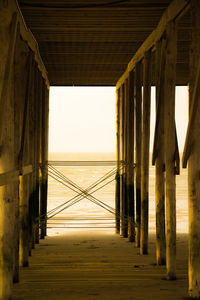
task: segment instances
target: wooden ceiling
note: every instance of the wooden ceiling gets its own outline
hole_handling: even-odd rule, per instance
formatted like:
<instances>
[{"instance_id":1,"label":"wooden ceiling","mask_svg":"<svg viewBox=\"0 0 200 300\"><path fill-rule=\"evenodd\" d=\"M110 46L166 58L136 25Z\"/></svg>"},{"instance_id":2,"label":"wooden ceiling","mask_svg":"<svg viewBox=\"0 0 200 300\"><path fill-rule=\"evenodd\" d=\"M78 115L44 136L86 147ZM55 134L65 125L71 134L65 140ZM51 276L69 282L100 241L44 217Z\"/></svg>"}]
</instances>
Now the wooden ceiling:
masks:
<instances>
[{"instance_id":1,"label":"wooden ceiling","mask_svg":"<svg viewBox=\"0 0 200 300\"><path fill-rule=\"evenodd\" d=\"M167 0L89 0L85 1L77 0L18 0L23 15L26 23L34 35L38 43L41 56L46 67L51 85L82 86L113 86L125 70L128 63L136 51L147 37L157 25L164 11L171 1ZM188 67L185 61L188 54L190 35L190 18L186 17L180 23L179 38L178 49L178 82L183 84L187 82Z\"/></svg>"}]
</instances>

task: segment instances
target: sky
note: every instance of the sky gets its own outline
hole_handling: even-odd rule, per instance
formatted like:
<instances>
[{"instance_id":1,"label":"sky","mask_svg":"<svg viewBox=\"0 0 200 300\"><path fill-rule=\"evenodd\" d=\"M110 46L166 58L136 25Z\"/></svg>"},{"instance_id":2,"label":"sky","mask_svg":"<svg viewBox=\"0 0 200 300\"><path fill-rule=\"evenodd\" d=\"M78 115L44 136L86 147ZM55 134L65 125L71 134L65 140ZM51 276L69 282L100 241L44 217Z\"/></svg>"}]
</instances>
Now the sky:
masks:
<instances>
[{"instance_id":1,"label":"sky","mask_svg":"<svg viewBox=\"0 0 200 300\"><path fill-rule=\"evenodd\" d=\"M115 103L116 99L115 92L115 87L50 87L50 104L49 127L49 152L115 152L116 144L116 136L115 131L116 127L115 112ZM176 87L176 121L179 149L181 153L183 150L188 120L188 102L187 87ZM150 150L152 152L155 123L155 89L152 87L151 104L151 123Z\"/></svg>"}]
</instances>

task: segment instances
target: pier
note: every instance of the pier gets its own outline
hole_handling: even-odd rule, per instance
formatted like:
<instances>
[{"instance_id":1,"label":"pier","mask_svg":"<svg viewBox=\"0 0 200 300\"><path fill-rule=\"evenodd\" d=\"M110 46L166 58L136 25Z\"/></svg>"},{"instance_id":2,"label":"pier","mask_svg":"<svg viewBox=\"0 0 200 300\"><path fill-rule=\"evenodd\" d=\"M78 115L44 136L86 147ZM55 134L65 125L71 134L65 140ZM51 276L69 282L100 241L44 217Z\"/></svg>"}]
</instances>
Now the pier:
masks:
<instances>
[{"instance_id":1,"label":"pier","mask_svg":"<svg viewBox=\"0 0 200 300\"><path fill-rule=\"evenodd\" d=\"M159 297L163 299L179 299L183 297L200 298L200 142L200 0L165 0L161 1L133 0L58 1L46 0L1 0L0 8L0 191L0 300L19 299L142 299ZM115 219L115 235L108 239L100 234L88 241L88 252L84 246L85 237L69 234L63 238L47 236L47 203L48 177L52 171L48 159L49 92L50 86L116 86L116 162L106 162L115 167L115 207L111 209ZM152 164L155 168L156 237L149 236L149 154L151 89L153 85L156 89L156 117ZM176 229L176 179L180 173L180 165L188 169L188 199L189 233L181 244ZM177 85L188 86L189 121L182 160L180 160L175 117L175 93ZM76 186L79 196L88 198L99 203L88 191ZM106 250L110 249L112 256L108 256ZM100 284L94 291L94 284ZM97 166L105 162L96 162ZM62 180L68 180L61 175ZM51 290L56 293L49 294Z\"/></svg>"}]
</instances>

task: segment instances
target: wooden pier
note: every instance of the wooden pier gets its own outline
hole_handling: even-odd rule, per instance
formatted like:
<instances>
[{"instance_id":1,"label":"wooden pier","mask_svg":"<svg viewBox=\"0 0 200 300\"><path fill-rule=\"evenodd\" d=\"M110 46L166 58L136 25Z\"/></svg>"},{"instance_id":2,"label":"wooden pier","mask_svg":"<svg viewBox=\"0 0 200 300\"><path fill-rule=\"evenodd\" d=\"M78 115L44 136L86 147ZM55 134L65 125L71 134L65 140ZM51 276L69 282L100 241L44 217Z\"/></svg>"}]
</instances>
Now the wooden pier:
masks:
<instances>
[{"instance_id":1,"label":"wooden pier","mask_svg":"<svg viewBox=\"0 0 200 300\"><path fill-rule=\"evenodd\" d=\"M108 276L103 280L103 275L92 278L90 271L90 264L86 263L87 272L83 273L86 279L79 278L75 281L74 265L66 265L64 272L69 276L64 298L79 299L101 295L101 288L105 299L121 293L123 300L127 292L131 299L145 299L134 289L144 290L155 298L163 291L161 298L172 299L177 286L181 297L185 295L200 300L200 145L199 141L200 129L200 0L161 0L149 1L145 0L87 1L1 0L0 5L0 192L0 300L10 300L15 290L14 299L31 299L32 295L27 294L29 284L33 286L32 275L22 276L22 282L18 283L22 274L32 272L37 265L41 268L41 276L49 276L47 282L63 287L63 278L59 283L53 275L60 259L54 255L52 259L44 256L43 248L50 252L54 240L60 252L61 263L66 252L59 238L47 238L44 242L47 232L48 145L49 86L116 86L116 137L117 141L115 221L117 234L113 239L113 244L108 241L108 248L114 248L116 238L121 242L120 257L117 251L110 266L99 264L102 273L104 266ZM175 115L175 93L177 85L189 86L189 120L182 162L183 167L188 169L189 208L188 213L189 219L188 250L179 247L179 239L176 233L176 179L180 172L180 164ZM156 236L154 249L149 238L148 224L149 188L149 154L151 86L156 87L156 119L152 163L155 167ZM83 297L81 291L86 288L90 281L100 283L98 292L92 291ZM99 252L95 250L90 258L95 272L97 271ZM80 284L78 296L73 294L69 284L77 285L77 280ZM40 284L37 300L42 295L45 300L47 289ZM75 237L66 236L66 245L71 244L72 250ZM156 266L149 266L154 250ZM86 254L80 261L80 268L85 265ZM79 192L85 196L89 196L86 191L80 188ZM149 278L153 280L152 290L148 284ZM114 288L103 288L112 282ZM122 259L129 253L128 263ZM187 262L189 275L185 276ZM81 255L82 245L77 252ZM52 268L45 267L52 262ZM159 281L164 276L167 281ZM91 249L96 249L91 242ZM132 262L136 267L131 269Z\"/></svg>"},{"instance_id":2,"label":"wooden pier","mask_svg":"<svg viewBox=\"0 0 200 300\"><path fill-rule=\"evenodd\" d=\"M166 281L165 274L165 266L160 267L155 264L155 236L149 235L149 255L141 256L137 248L122 238L108 231L95 231L88 233L88 231L72 231L63 236L48 237L41 242L40 246L37 245L30 260L30 267L21 269L20 283L14 286L13 295L13 300L21 300L66 299L67 294L70 300L82 299L99 299L120 300L127 299L142 300L148 298L153 300L157 297L164 300L172 299L182 300L187 292L187 235L178 235L177 242L177 251L178 255L177 264L177 281ZM127 255L121 255L122 252Z\"/></svg>"}]
</instances>

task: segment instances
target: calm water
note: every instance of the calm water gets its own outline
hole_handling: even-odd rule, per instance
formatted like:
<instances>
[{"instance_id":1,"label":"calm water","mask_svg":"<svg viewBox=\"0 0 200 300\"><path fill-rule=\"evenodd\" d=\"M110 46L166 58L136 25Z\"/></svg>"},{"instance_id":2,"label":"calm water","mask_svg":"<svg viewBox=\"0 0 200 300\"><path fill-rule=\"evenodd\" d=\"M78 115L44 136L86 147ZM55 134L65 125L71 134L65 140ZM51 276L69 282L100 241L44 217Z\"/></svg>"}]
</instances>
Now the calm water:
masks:
<instances>
[{"instance_id":1,"label":"calm water","mask_svg":"<svg viewBox=\"0 0 200 300\"><path fill-rule=\"evenodd\" d=\"M53 217L49 222L49 226L48 235L53 235L62 233L69 230L76 230L73 228L85 227L89 230L97 230L96 227L105 230L113 230L114 223L113 214L99 206L86 199L82 199L82 200ZM113 166L56 166L55 168L71 180L82 188L85 189L114 168ZM181 171L181 175L177 176L177 232L188 232L187 193L187 170L183 169ZM76 193L49 176L48 197L48 211L49 211L66 202L77 195ZM50 153L49 160L75 161L86 160L115 160L115 153ZM155 186L155 168L150 166L150 179L149 183L150 187L149 202L149 227L150 231L155 231L155 198L154 194ZM114 180L107 185L93 194L99 200L114 208L115 190L115 182ZM115 178L113 176L105 181L102 185L107 183Z\"/></svg>"}]
</instances>

